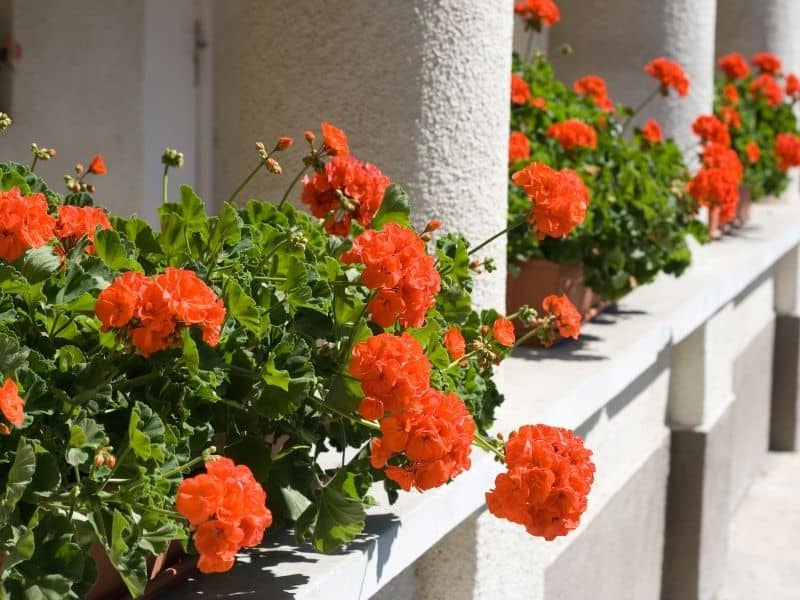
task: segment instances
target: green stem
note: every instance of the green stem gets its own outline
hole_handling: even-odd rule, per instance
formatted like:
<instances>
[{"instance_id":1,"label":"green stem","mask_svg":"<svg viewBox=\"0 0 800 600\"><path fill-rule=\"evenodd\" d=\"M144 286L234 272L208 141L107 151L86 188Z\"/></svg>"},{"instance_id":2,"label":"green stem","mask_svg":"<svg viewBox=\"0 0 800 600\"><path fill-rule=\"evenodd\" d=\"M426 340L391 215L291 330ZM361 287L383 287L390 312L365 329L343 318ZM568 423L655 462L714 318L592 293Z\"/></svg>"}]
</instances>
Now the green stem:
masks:
<instances>
[{"instance_id":1,"label":"green stem","mask_svg":"<svg viewBox=\"0 0 800 600\"><path fill-rule=\"evenodd\" d=\"M643 109L660 93L661 87L659 86L640 103L637 107L633 109L632 113L625 122L623 126L622 134L624 135L626 131L630 125L637 114Z\"/></svg>"},{"instance_id":2,"label":"green stem","mask_svg":"<svg viewBox=\"0 0 800 600\"><path fill-rule=\"evenodd\" d=\"M317 406L328 412L340 417L347 419L353 423L359 425L361 425L372 430L379 431L381 426L375 421L369 421L360 417L356 417L348 414L334 407L320 399L312 395L308 395L308 399Z\"/></svg>"},{"instance_id":3,"label":"green stem","mask_svg":"<svg viewBox=\"0 0 800 600\"><path fill-rule=\"evenodd\" d=\"M278 203L278 208L282 208L287 200L289 195L294 187L307 170L309 165L305 165L301 171L297 174L290 184L288 188L284 194L279 204Z\"/></svg>"},{"instance_id":4,"label":"green stem","mask_svg":"<svg viewBox=\"0 0 800 600\"><path fill-rule=\"evenodd\" d=\"M160 373L154 371L144 375L125 380L121 382L118 389L125 390L141 386L153 381L160 377Z\"/></svg>"},{"instance_id":5,"label":"green stem","mask_svg":"<svg viewBox=\"0 0 800 600\"><path fill-rule=\"evenodd\" d=\"M160 475L164 478L168 478L172 476L183 472L189 470L199 463L205 461L205 457L202 453L201 455L194 458L189 461L185 464L174 468L164 472Z\"/></svg>"},{"instance_id":6,"label":"green stem","mask_svg":"<svg viewBox=\"0 0 800 600\"><path fill-rule=\"evenodd\" d=\"M71 324L72 324L75 319L77 315L71 315L65 323L55 331L56 332L51 333L50 337L56 337L63 331Z\"/></svg>"},{"instance_id":7,"label":"green stem","mask_svg":"<svg viewBox=\"0 0 800 600\"><path fill-rule=\"evenodd\" d=\"M497 233L492 236L486 240L469 250L468 255L472 255L492 242L503 235L513 230L527 222L527 216L524 216L516 222Z\"/></svg>"},{"instance_id":8,"label":"green stem","mask_svg":"<svg viewBox=\"0 0 800 600\"><path fill-rule=\"evenodd\" d=\"M355 334L361 321L364 317L369 303L374 297L377 292L373 291L369 295L365 301L360 313L353 325L353 328L346 347L346 351L342 354L341 360L343 367L346 365L352 352L353 345L355 340Z\"/></svg>"},{"instance_id":9,"label":"green stem","mask_svg":"<svg viewBox=\"0 0 800 600\"><path fill-rule=\"evenodd\" d=\"M492 443L483 436L476 432L473 438L473 444L478 447L482 449L495 455L501 462L505 462L505 457L503 452L495 447Z\"/></svg>"},{"instance_id":10,"label":"green stem","mask_svg":"<svg viewBox=\"0 0 800 600\"><path fill-rule=\"evenodd\" d=\"M455 360L451 362L445 370L448 370L454 367L476 355L478 351L474 350Z\"/></svg>"},{"instance_id":11,"label":"green stem","mask_svg":"<svg viewBox=\"0 0 800 600\"><path fill-rule=\"evenodd\" d=\"M263 166L265 166L265 162L259 161L255 168L250 172L238 186L231 195L228 200L228 203L232 204L237 196L241 191L252 179Z\"/></svg>"},{"instance_id":12,"label":"green stem","mask_svg":"<svg viewBox=\"0 0 800 600\"><path fill-rule=\"evenodd\" d=\"M162 179L162 202L163 204L167 203L168 199L168 174L169 166L165 164Z\"/></svg>"},{"instance_id":13,"label":"green stem","mask_svg":"<svg viewBox=\"0 0 800 600\"><path fill-rule=\"evenodd\" d=\"M100 486L99 491L102 492L119 467L127 456L130 451L130 446L127 446L123 451L117 458L116 462L114 466L109 473L104 479Z\"/></svg>"},{"instance_id":14,"label":"green stem","mask_svg":"<svg viewBox=\"0 0 800 600\"><path fill-rule=\"evenodd\" d=\"M35 153L30 167L30 171L33 172L38 161L38 157Z\"/></svg>"}]
</instances>

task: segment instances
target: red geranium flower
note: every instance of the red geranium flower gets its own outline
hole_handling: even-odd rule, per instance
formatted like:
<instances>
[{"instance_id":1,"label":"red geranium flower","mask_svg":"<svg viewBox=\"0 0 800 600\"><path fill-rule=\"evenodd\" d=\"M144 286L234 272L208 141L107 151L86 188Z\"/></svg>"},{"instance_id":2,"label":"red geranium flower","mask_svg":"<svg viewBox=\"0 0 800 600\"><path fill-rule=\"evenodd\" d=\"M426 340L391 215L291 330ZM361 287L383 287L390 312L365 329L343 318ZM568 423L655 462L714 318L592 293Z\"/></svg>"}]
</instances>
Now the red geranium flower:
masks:
<instances>
[{"instance_id":1,"label":"red geranium flower","mask_svg":"<svg viewBox=\"0 0 800 600\"><path fill-rule=\"evenodd\" d=\"M577 340L580 334L581 316L577 309L571 301L566 295L549 295L543 299L542 307L545 312L554 315L556 326L560 335L565 338L570 337Z\"/></svg>"},{"instance_id":2,"label":"red geranium flower","mask_svg":"<svg viewBox=\"0 0 800 600\"><path fill-rule=\"evenodd\" d=\"M775 78L770 74L764 73L755 78L751 83L749 89L751 95L755 98L763 97L771 107L777 106L783 100L783 90Z\"/></svg>"},{"instance_id":3,"label":"red geranium flower","mask_svg":"<svg viewBox=\"0 0 800 600\"><path fill-rule=\"evenodd\" d=\"M105 175L107 171L102 154L95 154L90 163L88 168L88 172L97 175Z\"/></svg>"},{"instance_id":4,"label":"red geranium flower","mask_svg":"<svg viewBox=\"0 0 800 600\"><path fill-rule=\"evenodd\" d=\"M529 223L536 232L539 239L549 236L554 237L565 237L577 225L583 223L589 202L589 190L580 178L574 171L567 169L557 171L542 163L533 163L512 176L513 182L524 189L533 204L529 217Z\"/></svg>"},{"instance_id":5,"label":"red geranium flower","mask_svg":"<svg viewBox=\"0 0 800 600\"><path fill-rule=\"evenodd\" d=\"M551 26L560 20L560 12L556 4L551 0L523 0L515 3L515 13L526 21L528 25L538 31L540 31L542 25Z\"/></svg>"},{"instance_id":6,"label":"red geranium flower","mask_svg":"<svg viewBox=\"0 0 800 600\"><path fill-rule=\"evenodd\" d=\"M602 110L609 112L614 111L614 105L608 95L607 85L603 78L596 75L587 75L574 81L573 88L579 94L589 97Z\"/></svg>"},{"instance_id":7,"label":"red geranium flower","mask_svg":"<svg viewBox=\"0 0 800 600\"><path fill-rule=\"evenodd\" d=\"M785 81L785 88L786 94L796 99L800 93L800 79L797 75L793 74L787 74Z\"/></svg>"},{"instance_id":8,"label":"red geranium flower","mask_svg":"<svg viewBox=\"0 0 800 600\"><path fill-rule=\"evenodd\" d=\"M512 347L515 342L515 333L513 323L504 317L498 317L494 322L492 328L492 337L500 344L507 347Z\"/></svg>"},{"instance_id":9,"label":"red geranium flower","mask_svg":"<svg viewBox=\"0 0 800 600\"><path fill-rule=\"evenodd\" d=\"M688 93L690 85L689 80L680 64L665 58L661 57L655 59L645 66L645 71L658 81L660 82L662 95L668 95L668 88L673 88L681 97L685 97Z\"/></svg>"},{"instance_id":10,"label":"red geranium flower","mask_svg":"<svg viewBox=\"0 0 800 600\"><path fill-rule=\"evenodd\" d=\"M739 199L739 179L732 170L721 168L701 168L687 186L690 194L699 204L711 208L720 207L720 223L723 224L734 219L736 215L736 209Z\"/></svg>"},{"instance_id":11,"label":"red geranium flower","mask_svg":"<svg viewBox=\"0 0 800 600\"><path fill-rule=\"evenodd\" d=\"M510 434L505 446L506 471L495 478L495 488L486 494L486 500L489 511L496 516L524 525L529 534L551 540L559 536L565 535L577 527L587 507L587 497L594 479L595 467L591 460L591 451L585 448L582 440L569 430L542 425L527 425Z\"/></svg>"},{"instance_id":12,"label":"red geranium flower","mask_svg":"<svg viewBox=\"0 0 800 600\"><path fill-rule=\"evenodd\" d=\"M546 110L547 106L546 100L541 97L533 97L530 102L531 105L542 110Z\"/></svg>"},{"instance_id":13,"label":"red geranium flower","mask_svg":"<svg viewBox=\"0 0 800 600\"><path fill-rule=\"evenodd\" d=\"M549 127L546 133L548 137L555 139L565 149L579 148L596 149L597 145L597 135L594 129L589 125L577 119L570 119L563 122L554 124Z\"/></svg>"},{"instance_id":14,"label":"red geranium flower","mask_svg":"<svg viewBox=\"0 0 800 600\"><path fill-rule=\"evenodd\" d=\"M730 104L734 105L738 104L739 100L739 95L736 86L730 84L726 84L723 88L723 94L726 99Z\"/></svg>"},{"instance_id":15,"label":"red geranium flower","mask_svg":"<svg viewBox=\"0 0 800 600\"><path fill-rule=\"evenodd\" d=\"M727 106L722 106L719 111L719 117L724 123L730 127L737 129L741 127L741 118L739 112L735 109L731 107Z\"/></svg>"},{"instance_id":16,"label":"red geranium flower","mask_svg":"<svg viewBox=\"0 0 800 600\"><path fill-rule=\"evenodd\" d=\"M800 137L791 133L780 133L775 137L774 148L774 152L778 159L778 168L785 171L792 167L800 166Z\"/></svg>"},{"instance_id":17,"label":"red geranium flower","mask_svg":"<svg viewBox=\"0 0 800 600\"><path fill-rule=\"evenodd\" d=\"M708 168L722 169L730 172L737 181L737 184L741 179L744 172L743 166L735 150L725 145L717 143L708 143L703 147L702 156L703 165Z\"/></svg>"},{"instance_id":18,"label":"red geranium flower","mask_svg":"<svg viewBox=\"0 0 800 600\"><path fill-rule=\"evenodd\" d=\"M10 261L15 261L29 249L42 247L53 238L55 226L55 219L48 214L48 205L45 196L40 193L23 196L18 187L14 187L7 191L0 191L0 258Z\"/></svg>"},{"instance_id":19,"label":"red geranium flower","mask_svg":"<svg viewBox=\"0 0 800 600\"><path fill-rule=\"evenodd\" d=\"M530 143L526 135L519 131L512 131L509 140L509 163L513 163L517 161L530 159Z\"/></svg>"},{"instance_id":20,"label":"red geranium flower","mask_svg":"<svg viewBox=\"0 0 800 600\"><path fill-rule=\"evenodd\" d=\"M24 421L24 414L25 400L19 395L17 383L8 377L0 388L0 411L7 421L11 424L17 427L21 426Z\"/></svg>"},{"instance_id":21,"label":"red geranium flower","mask_svg":"<svg viewBox=\"0 0 800 600\"><path fill-rule=\"evenodd\" d=\"M730 137L727 125L715 116L711 115L702 115L695 120L692 125L692 130L704 143L711 142L726 145L730 145Z\"/></svg>"},{"instance_id":22,"label":"red geranium flower","mask_svg":"<svg viewBox=\"0 0 800 600\"><path fill-rule=\"evenodd\" d=\"M98 227L102 229L113 229L104 209L89 206L81 207L70 205L60 205L58 209L58 218L55 228L55 234L66 250L79 241L84 236L88 237L90 241L94 242L95 231ZM86 250L90 255L94 252L93 244L88 244Z\"/></svg>"},{"instance_id":23,"label":"red geranium flower","mask_svg":"<svg viewBox=\"0 0 800 600\"><path fill-rule=\"evenodd\" d=\"M734 52L721 57L718 62L718 65L728 79L733 80L744 78L749 74L749 68L746 59L739 53Z\"/></svg>"},{"instance_id":24,"label":"red geranium flower","mask_svg":"<svg viewBox=\"0 0 800 600\"><path fill-rule=\"evenodd\" d=\"M466 345L465 340L460 330L457 326L453 325L446 332L443 339L444 346L447 350L451 360L457 360L463 357L466 353Z\"/></svg>"},{"instance_id":25,"label":"red geranium flower","mask_svg":"<svg viewBox=\"0 0 800 600\"><path fill-rule=\"evenodd\" d=\"M515 105L522 105L527 103L531 97L530 89L526 81L519 76L512 73L511 78L511 103Z\"/></svg>"},{"instance_id":26,"label":"red geranium flower","mask_svg":"<svg viewBox=\"0 0 800 600\"><path fill-rule=\"evenodd\" d=\"M325 229L330 233L342 236L349 236L351 221L354 219L364 227L368 227L382 202L385 191L391 181L376 166L362 162L352 156L336 156L326 163L323 170L314 173L312 177L304 177L301 199L308 206L315 217L325 219Z\"/></svg>"},{"instance_id":27,"label":"red geranium flower","mask_svg":"<svg viewBox=\"0 0 800 600\"><path fill-rule=\"evenodd\" d=\"M760 159L761 153L760 149L758 145L754 140L750 140L747 144L745 150L748 159L750 163L756 163Z\"/></svg>"},{"instance_id":28,"label":"red geranium flower","mask_svg":"<svg viewBox=\"0 0 800 600\"><path fill-rule=\"evenodd\" d=\"M321 127L323 138L323 148L332 156L345 156L349 155L349 147L347 135L342 130L327 122L322 122Z\"/></svg>"},{"instance_id":29,"label":"red geranium flower","mask_svg":"<svg viewBox=\"0 0 800 600\"><path fill-rule=\"evenodd\" d=\"M759 69L761 73L765 73L775 75L779 73L781 69L781 60L772 53L764 52L753 54L752 63Z\"/></svg>"},{"instance_id":30,"label":"red geranium flower","mask_svg":"<svg viewBox=\"0 0 800 600\"><path fill-rule=\"evenodd\" d=\"M663 141L663 135L662 130L657 121L653 119L649 119L640 130L641 132L642 138L651 143L658 143Z\"/></svg>"}]
</instances>

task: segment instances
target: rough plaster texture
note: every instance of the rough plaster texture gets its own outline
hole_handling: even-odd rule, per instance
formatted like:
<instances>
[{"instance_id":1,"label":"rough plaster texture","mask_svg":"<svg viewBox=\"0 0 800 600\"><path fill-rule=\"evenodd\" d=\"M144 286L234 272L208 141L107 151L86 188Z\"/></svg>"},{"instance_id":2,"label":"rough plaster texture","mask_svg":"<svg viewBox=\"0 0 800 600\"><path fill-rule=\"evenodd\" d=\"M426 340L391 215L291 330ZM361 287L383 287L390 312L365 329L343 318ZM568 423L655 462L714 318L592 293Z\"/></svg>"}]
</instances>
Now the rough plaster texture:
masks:
<instances>
[{"instance_id":1,"label":"rough plaster texture","mask_svg":"<svg viewBox=\"0 0 800 600\"><path fill-rule=\"evenodd\" d=\"M653 57L664 56L683 64L692 83L688 97L680 99L673 94L667 99L656 98L637 118L636 124L648 118L657 118L667 135L675 138L682 148L693 143L690 124L698 114L709 112L712 104L715 14L716 0L665 0L661 2L643 2L639 0L561 0L559 5L563 19L550 30L550 55L558 76L568 84L589 72L606 78L613 100L635 107L655 89L655 84L642 69ZM575 50L571 55L563 56L556 50L567 42Z\"/></svg>"},{"instance_id":2,"label":"rough plaster texture","mask_svg":"<svg viewBox=\"0 0 800 600\"><path fill-rule=\"evenodd\" d=\"M772 382L771 378L774 341L774 329L775 323L773 319L763 329L737 357L734 364L734 386L735 400L733 404L733 435L736 442L732 446L731 500L733 509L737 506L750 485L762 469L769 445L770 417Z\"/></svg>"},{"instance_id":3,"label":"rough plaster texture","mask_svg":"<svg viewBox=\"0 0 800 600\"><path fill-rule=\"evenodd\" d=\"M773 371L773 381L770 426L770 449L781 451L797 451L800 446L800 317L788 315L777 315L776 320Z\"/></svg>"},{"instance_id":4,"label":"rough plaster texture","mask_svg":"<svg viewBox=\"0 0 800 600\"><path fill-rule=\"evenodd\" d=\"M241 10L239 26L217 31L218 51L228 53L219 59L227 66L239 62L238 86L216 100L219 106L232 106L239 116L236 130L219 139L218 154L237 157L236 168L215 178L228 189L255 164L254 139L269 141L286 134L301 138L304 128L318 129L321 120L329 120L349 132L353 154L377 165L395 181L408 189L419 224L433 217L442 219L445 231L462 231L474 244L501 230L506 224L508 108L513 13L511 0L375 2L371 0L336 0L323 3L271 1L228 2L223 10ZM504 239L493 244L489 253L498 259L499 270L478 280L476 298L480 304L504 307L505 253ZM305 148L298 143L283 159L286 175L279 177L260 175L249 190L249 196L275 199L285 188Z\"/></svg>"},{"instance_id":5,"label":"rough plaster texture","mask_svg":"<svg viewBox=\"0 0 800 600\"><path fill-rule=\"evenodd\" d=\"M704 425L693 430L678 430L673 432L666 518L666 534L662 580L662 600L711 600L721 584L727 554L730 501L731 445L733 441L733 422L732 407L728 406L716 419L710 419Z\"/></svg>"},{"instance_id":6,"label":"rough plaster texture","mask_svg":"<svg viewBox=\"0 0 800 600\"><path fill-rule=\"evenodd\" d=\"M579 430L593 450L597 473L587 512L579 529L568 537L549 542L531 537L520 527L485 513L466 522L452 532L411 567L417 577L414 599L527 598L533 599L585 597L595 587L604 591L598 597L621 598L653 597L659 588L663 537L663 521L668 460L668 433L664 423L668 391L669 367L666 355L661 355L656 362L602 409L590 417ZM575 563L593 571L578 584L573 576ZM573 583L573 596L566 595L563 586L568 579ZM632 563L639 565L634 577L629 567ZM600 557L598 547L609 548Z\"/></svg>"},{"instance_id":7,"label":"rough plaster texture","mask_svg":"<svg viewBox=\"0 0 800 600\"><path fill-rule=\"evenodd\" d=\"M800 68L800 40L796 34L800 25L800 4L795 0L760 0L756 3L749 0L717 0L717 56L737 51L748 57L756 52L763 51L774 52L783 59L786 70L794 71Z\"/></svg>"}]
</instances>

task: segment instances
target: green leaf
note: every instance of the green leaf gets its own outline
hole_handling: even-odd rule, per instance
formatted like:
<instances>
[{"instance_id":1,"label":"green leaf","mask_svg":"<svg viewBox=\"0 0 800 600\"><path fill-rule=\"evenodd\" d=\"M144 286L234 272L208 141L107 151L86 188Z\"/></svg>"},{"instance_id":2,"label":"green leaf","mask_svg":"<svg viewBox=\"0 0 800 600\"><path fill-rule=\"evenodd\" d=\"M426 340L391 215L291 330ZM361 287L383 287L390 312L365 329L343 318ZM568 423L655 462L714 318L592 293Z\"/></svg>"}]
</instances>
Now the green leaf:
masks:
<instances>
[{"instance_id":1,"label":"green leaf","mask_svg":"<svg viewBox=\"0 0 800 600\"><path fill-rule=\"evenodd\" d=\"M56 304L67 304L78 299L87 292L101 290L108 286L113 278L108 269L98 257L89 257L80 263L74 262L68 268L64 287L60 289L56 297Z\"/></svg>"},{"instance_id":2,"label":"green leaf","mask_svg":"<svg viewBox=\"0 0 800 600\"><path fill-rule=\"evenodd\" d=\"M381 206L375 215L370 226L375 229L382 229L386 223L394 222L404 227L408 226L410 222L410 204L407 194L403 188L396 184L392 184L386 189Z\"/></svg>"},{"instance_id":3,"label":"green leaf","mask_svg":"<svg viewBox=\"0 0 800 600\"><path fill-rule=\"evenodd\" d=\"M22 258L21 271L23 275L30 283L35 284L45 280L53 273L59 269L61 265L61 260L54 253L51 247L44 246L39 248L28 250Z\"/></svg>"},{"instance_id":4,"label":"green leaf","mask_svg":"<svg viewBox=\"0 0 800 600\"><path fill-rule=\"evenodd\" d=\"M59 371L63 373L66 373L72 370L76 366L86 362L84 354L77 346L71 345L66 345L58 349L56 356L56 361Z\"/></svg>"},{"instance_id":5,"label":"green leaf","mask_svg":"<svg viewBox=\"0 0 800 600\"><path fill-rule=\"evenodd\" d=\"M190 373L197 374L200 360L197 345L191 336L191 332L189 328L185 328L182 333L183 345L183 359Z\"/></svg>"},{"instance_id":6,"label":"green leaf","mask_svg":"<svg viewBox=\"0 0 800 600\"><path fill-rule=\"evenodd\" d=\"M137 401L131 413L128 431L129 437L129 445L137 457L147 460L153 459L161 464L165 458L165 427L159 416L148 406Z\"/></svg>"},{"instance_id":7,"label":"green leaf","mask_svg":"<svg viewBox=\"0 0 800 600\"><path fill-rule=\"evenodd\" d=\"M10 377L19 367L24 367L27 363L30 352L28 348L20 347L19 343L16 338L10 336L0 332L0 373Z\"/></svg>"},{"instance_id":8,"label":"green leaf","mask_svg":"<svg viewBox=\"0 0 800 600\"><path fill-rule=\"evenodd\" d=\"M35 447L25 437L21 437L18 444L13 463L8 473L5 491L0 499L0 527L5 526L14 510L17 503L22 497L26 489L31 482L36 468Z\"/></svg>"},{"instance_id":9,"label":"green leaf","mask_svg":"<svg viewBox=\"0 0 800 600\"><path fill-rule=\"evenodd\" d=\"M275 366L275 358L272 353L268 358L264 366L262 373L262 379L269 385L277 387L284 391L288 391L291 377L288 371L279 369Z\"/></svg>"},{"instance_id":10,"label":"green leaf","mask_svg":"<svg viewBox=\"0 0 800 600\"><path fill-rule=\"evenodd\" d=\"M218 252L222 249L224 245L236 245L241 239L241 225L238 213L234 206L225 201L219 216L211 220L210 227L211 234L208 243L213 252Z\"/></svg>"},{"instance_id":11,"label":"green leaf","mask_svg":"<svg viewBox=\"0 0 800 600\"><path fill-rule=\"evenodd\" d=\"M226 308L231 316L243 327L261 337L268 322L263 322L256 303L241 287L235 280L230 279L226 282L224 290L225 302Z\"/></svg>"},{"instance_id":12,"label":"green leaf","mask_svg":"<svg viewBox=\"0 0 800 600\"><path fill-rule=\"evenodd\" d=\"M122 244L119 233L112 229L103 229L96 232L94 243L95 253L107 266L113 270L135 270L141 272L142 268L136 261L129 258Z\"/></svg>"}]
</instances>

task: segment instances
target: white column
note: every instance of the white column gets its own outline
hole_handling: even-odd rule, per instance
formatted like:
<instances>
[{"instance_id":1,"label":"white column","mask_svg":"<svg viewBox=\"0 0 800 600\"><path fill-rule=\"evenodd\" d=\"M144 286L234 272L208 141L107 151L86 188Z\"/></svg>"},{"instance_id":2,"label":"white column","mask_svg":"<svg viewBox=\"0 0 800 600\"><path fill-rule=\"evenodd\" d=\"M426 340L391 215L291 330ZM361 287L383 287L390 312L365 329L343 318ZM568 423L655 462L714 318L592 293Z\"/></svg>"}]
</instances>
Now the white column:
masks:
<instances>
[{"instance_id":1,"label":"white column","mask_svg":"<svg viewBox=\"0 0 800 600\"><path fill-rule=\"evenodd\" d=\"M512 38L512 0L374 2L370 0L335 0L323 3L271 1L246 3L221 10L240 11L239 26L226 30L216 26L217 51L226 53L215 61L237 85L222 90L217 84L217 114L229 109L238 115L233 130L221 131L219 150L229 169L216 177L218 195L225 195L256 161L253 142L261 138L267 143L283 134L301 138L304 128L318 129L322 119L342 127L349 134L353 155L375 164L410 193L418 223L434 217L442 220L445 231L461 231L475 244L506 226L509 79ZM475 294L480 304L504 307L505 245L501 239L490 248L500 268L493 275L480 277ZM285 174L282 178L259 176L249 191L249 196L273 199L284 189L305 148L299 143L283 158Z\"/></svg>"},{"instance_id":2,"label":"white column","mask_svg":"<svg viewBox=\"0 0 800 600\"><path fill-rule=\"evenodd\" d=\"M687 98L677 98L673 92L668 99L655 99L637 119L637 124L650 117L659 120L666 135L675 138L682 147L692 143L691 123L698 114L710 112L713 92L713 71L716 0L665 0L661 2L642 2L638 0L562 0L558 3L561 10L561 22L552 27L549 34L550 56L559 78L569 85L580 76L590 73L606 78L612 100L636 107L654 88L654 83L642 69L652 59L661 56L677 61L684 67L693 84ZM563 55L557 51L565 42L573 47L573 54Z\"/></svg>"}]
</instances>

